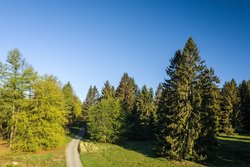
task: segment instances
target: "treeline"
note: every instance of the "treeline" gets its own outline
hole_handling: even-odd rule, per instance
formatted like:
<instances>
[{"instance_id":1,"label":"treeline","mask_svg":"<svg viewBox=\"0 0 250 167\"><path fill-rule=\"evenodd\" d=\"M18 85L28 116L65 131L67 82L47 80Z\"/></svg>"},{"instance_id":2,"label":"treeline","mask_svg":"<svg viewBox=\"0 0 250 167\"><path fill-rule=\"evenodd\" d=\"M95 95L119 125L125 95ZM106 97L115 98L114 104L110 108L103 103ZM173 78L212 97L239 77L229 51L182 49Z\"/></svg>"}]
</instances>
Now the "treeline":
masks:
<instances>
[{"instance_id":1,"label":"treeline","mask_svg":"<svg viewBox=\"0 0 250 167\"><path fill-rule=\"evenodd\" d=\"M155 92L145 85L139 88L132 77L125 72L117 88L111 85L107 80L100 93L95 86L91 86L83 103L79 99L75 94L72 86L69 82L63 86L54 76L48 75L40 76L24 59L18 49L10 50L5 63L0 62L0 137L8 141L11 148L26 151L35 151L45 149L54 148L63 143L65 139L66 126L79 122L84 122L87 126L87 132L90 139L99 142L109 142L114 143L122 139L137 140L155 140L158 144L156 150L159 155L174 159L202 160L207 157L207 152L217 144L217 134L222 133L230 135L237 133L250 133L250 80L241 82L238 86L234 79L225 83L222 88L218 88L220 81L212 68L208 68L199 55L198 49L192 38L189 38L183 50L177 50L166 69L166 79L159 84Z\"/></svg>"},{"instance_id":2,"label":"treeline","mask_svg":"<svg viewBox=\"0 0 250 167\"><path fill-rule=\"evenodd\" d=\"M237 85L234 79L225 83L222 88L219 88L220 81L213 69L206 66L205 61L200 58L198 49L192 38L189 38L183 50L178 50L170 61L170 65L166 68L166 79L158 85L156 92L149 88L145 85L139 89L133 78L126 73L122 77L117 89L106 80L100 94L95 86L90 87L82 107L83 118L87 125L87 131L90 139L99 142L116 142L120 139L147 140L154 140L158 142L157 153L163 156L174 159L200 160L204 160L207 156L208 151L217 145L217 134L222 133L230 135L236 133L250 133L250 80Z\"/></svg>"},{"instance_id":3,"label":"treeline","mask_svg":"<svg viewBox=\"0 0 250 167\"><path fill-rule=\"evenodd\" d=\"M70 83L63 86L55 77L50 75L40 76L34 70L25 60L18 49L14 49L8 53L6 63L0 62L0 137L8 141L12 150L35 151L45 149L54 148L65 142L65 126L79 119L81 114L81 103L77 96L76 96Z\"/></svg>"}]
</instances>

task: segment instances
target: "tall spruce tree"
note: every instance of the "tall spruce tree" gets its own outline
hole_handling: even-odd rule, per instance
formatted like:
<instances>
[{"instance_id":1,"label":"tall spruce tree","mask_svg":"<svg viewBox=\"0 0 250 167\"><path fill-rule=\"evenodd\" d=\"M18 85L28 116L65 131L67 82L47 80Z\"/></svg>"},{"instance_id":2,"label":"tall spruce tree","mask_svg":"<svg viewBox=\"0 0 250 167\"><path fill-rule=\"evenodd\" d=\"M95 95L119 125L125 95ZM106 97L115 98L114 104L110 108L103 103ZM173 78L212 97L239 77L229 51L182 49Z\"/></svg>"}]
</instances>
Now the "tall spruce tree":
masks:
<instances>
[{"instance_id":1,"label":"tall spruce tree","mask_svg":"<svg viewBox=\"0 0 250 167\"><path fill-rule=\"evenodd\" d=\"M140 90L136 99L136 108L134 112L135 118L135 124L133 128L133 138L140 139L151 139L154 137L156 121L156 107L154 101L154 97L152 88L149 89L149 91L145 84L141 90Z\"/></svg>"},{"instance_id":2,"label":"tall spruce tree","mask_svg":"<svg viewBox=\"0 0 250 167\"><path fill-rule=\"evenodd\" d=\"M205 68L201 75L201 79L200 81L202 93L202 99L200 117L201 117L200 122L202 126L199 136L199 138L196 142L195 148L200 156L205 158L207 152L212 146L217 144L217 141L216 136L219 130L219 124L220 102L220 91L218 87L218 85L220 81L218 77L214 74L214 70L211 68L209 69Z\"/></svg>"},{"instance_id":3,"label":"tall spruce tree","mask_svg":"<svg viewBox=\"0 0 250 167\"><path fill-rule=\"evenodd\" d=\"M136 126L135 125L135 123L136 117L134 113L136 96L138 92L138 88L133 78L131 77L126 73L124 73L118 86L116 90L116 99L117 97L120 101L122 105L123 112L125 113L125 129L127 129L123 132L130 137L133 137L132 127Z\"/></svg>"},{"instance_id":4,"label":"tall spruce tree","mask_svg":"<svg viewBox=\"0 0 250 167\"><path fill-rule=\"evenodd\" d=\"M104 86L102 90L102 93L101 98L107 98L105 99L110 98L112 97L113 99L115 96L115 90L114 86L111 86L109 82L110 81L106 81L104 84Z\"/></svg>"},{"instance_id":5,"label":"tall spruce tree","mask_svg":"<svg viewBox=\"0 0 250 167\"><path fill-rule=\"evenodd\" d=\"M243 127L243 131L246 133L250 133L250 80L247 81L243 80L239 86L239 90L241 102L241 108L240 106L242 122Z\"/></svg>"},{"instance_id":6,"label":"tall spruce tree","mask_svg":"<svg viewBox=\"0 0 250 167\"><path fill-rule=\"evenodd\" d=\"M97 88L95 87L97 86L90 86L90 87L86 96L85 100L83 101L82 108L82 113L83 121L87 122L85 121L87 121L87 116L89 108L93 105L97 103L100 97L100 95Z\"/></svg>"},{"instance_id":7,"label":"tall spruce tree","mask_svg":"<svg viewBox=\"0 0 250 167\"><path fill-rule=\"evenodd\" d=\"M159 153L175 159L198 159L202 158L200 154L201 151L196 149L195 145L199 138L200 133L203 126L201 121L202 117L201 111L202 111L202 86L201 82L202 74L205 69L204 61L202 61L199 55L198 49L192 38L189 38L184 48L183 52L179 50L176 52L174 57L170 61L170 65L166 71L169 78L164 81L163 85L163 89L162 96L160 101L158 111L159 127L158 137L161 144L160 151Z\"/></svg>"},{"instance_id":8,"label":"tall spruce tree","mask_svg":"<svg viewBox=\"0 0 250 167\"><path fill-rule=\"evenodd\" d=\"M135 83L134 79L130 77L127 73L124 73L118 86L116 92L116 97L120 99L123 105L123 107L124 111L128 113L132 111L134 107L136 95L138 87L137 86Z\"/></svg>"},{"instance_id":9,"label":"tall spruce tree","mask_svg":"<svg viewBox=\"0 0 250 167\"><path fill-rule=\"evenodd\" d=\"M75 94L72 86L70 82L67 83L67 84L63 86L62 91L64 95L65 103L65 110L67 114L68 120L68 121L70 124L77 120L79 117L81 113L81 102L77 96Z\"/></svg>"},{"instance_id":10,"label":"tall spruce tree","mask_svg":"<svg viewBox=\"0 0 250 167\"><path fill-rule=\"evenodd\" d=\"M225 82L221 91L222 98L221 107L222 112L221 115L221 121L220 121L222 129L220 130L224 133L228 134L232 134L238 131L242 128L241 124L240 111L240 98L239 93L236 82L233 78L231 81Z\"/></svg>"},{"instance_id":11,"label":"tall spruce tree","mask_svg":"<svg viewBox=\"0 0 250 167\"><path fill-rule=\"evenodd\" d=\"M158 109L159 104L160 106L160 101L162 97L163 91L163 87L162 83L159 83L155 94L155 104Z\"/></svg>"}]
</instances>

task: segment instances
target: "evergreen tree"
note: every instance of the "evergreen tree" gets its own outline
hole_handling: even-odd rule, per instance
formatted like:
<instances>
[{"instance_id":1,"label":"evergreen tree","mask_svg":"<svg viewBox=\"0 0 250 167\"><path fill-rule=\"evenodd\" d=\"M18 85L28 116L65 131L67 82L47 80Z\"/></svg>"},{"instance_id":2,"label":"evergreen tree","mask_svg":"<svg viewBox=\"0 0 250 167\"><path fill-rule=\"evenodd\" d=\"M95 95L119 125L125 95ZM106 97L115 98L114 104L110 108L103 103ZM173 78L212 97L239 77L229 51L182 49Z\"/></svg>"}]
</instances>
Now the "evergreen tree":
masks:
<instances>
[{"instance_id":1,"label":"evergreen tree","mask_svg":"<svg viewBox=\"0 0 250 167\"><path fill-rule=\"evenodd\" d=\"M95 141L102 142L108 142L112 143L116 141L119 137L121 132L121 128L123 121L122 109L119 100L113 99L115 98L109 97L111 98L104 98L99 102L89 108L89 112L87 116L88 119L87 124L87 131L90 136L90 139Z\"/></svg>"},{"instance_id":2,"label":"evergreen tree","mask_svg":"<svg viewBox=\"0 0 250 167\"><path fill-rule=\"evenodd\" d=\"M127 73L124 73L118 86L116 92L116 98L118 98L120 100L125 117L125 123L123 129L124 135L125 135L130 138L133 138L133 129L136 125L135 122L137 118L136 119L135 108L135 102L138 91L138 88L136 84L135 83L134 79L130 77Z\"/></svg>"},{"instance_id":3,"label":"evergreen tree","mask_svg":"<svg viewBox=\"0 0 250 167\"><path fill-rule=\"evenodd\" d=\"M154 136L155 131L156 115L156 109L154 101L153 92L152 88L151 88L148 90L146 86L147 85L143 85L141 92L140 90L136 99L136 107L135 112L134 114L136 118L135 121L135 125L133 128L133 134L134 132L133 138L140 139L152 139Z\"/></svg>"},{"instance_id":4,"label":"evergreen tree","mask_svg":"<svg viewBox=\"0 0 250 167\"><path fill-rule=\"evenodd\" d=\"M242 122L244 132L246 133L250 133L250 80L247 81L243 80L239 86L239 90L241 102L241 108L240 106Z\"/></svg>"},{"instance_id":5,"label":"evergreen tree","mask_svg":"<svg viewBox=\"0 0 250 167\"><path fill-rule=\"evenodd\" d=\"M162 98L163 90L163 86L161 82L160 85L159 83L155 94L155 104L158 109L159 104L160 106L160 101Z\"/></svg>"},{"instance_id":6,"label":"evergreen tree","mask_svg":"<svg viewBox=\"0 0 250 167\"><path fill-rule=\"evenodd\" d=\"M184 48L183 52L177 51L174 57L170 61L170 65L166 71L170 78L165 80L163 84L163 91L161 100L158 111L159 122L160 129L158 137L161 144L160 153L161 154L169 156L170 158L179 159L199 159L198 150L195 150L195 143L198 139L202 126L200 122L201 118L202 92L200 86L201 86L200 82L201 74L204 70L204 62L200 60L198 49L195 44L191 37L189 38Z\"/></svg>"},{"instance_id":7,"label":"evergreen tree","mask_svg":"<svg viewBox=\"0 0 250 167\"><path fill-rule=\"evenodd\" d=\"M75 94L72 86L69 81L67 84L63 86L62 91L64 95L65 103L65 110L67 114L69 122L70 123L72 123L77 120L81 113L81 103L78 97Z\"/></svg>"},{"instance_id":8,"label":"evergreen tree","mask_svg":"<svg viewBox=\"0 0 250 167\"><path fill-rule=\"evenodd\" d=\"M115 90L114 86L111 86L109 82L110 81L106 81L104 84L104 86L102 90L102 93L101 98L110 98L110 97L114 98L115 96Z\"/></svg>"},{"instance_id":9,"label":"evergreen tree","mask_svg":"<svg viewBox=\"0 0 250 167\"><path fill-rule=\"evenodd\" d=\"M238 90L236 82L233 78L231 81L227 82L225 82L221 91L222 98L221 107L222 112L221 115L221 123L222 129L220 130L224 133L228 134L232 134L236 131L238 131L241 129L240 110L240 99Z\"/></svg>"},{"instance_id":10,"label":"evergreen tree","mask_svg":"<svg viewBox=\"0 0 250 167\"><path fill-rule=\"evenodd\" d=\"M91 85L90 87L87 94L86 98L82 105L82 111L83 121L85 121L86 123L87 119L87 114L90 107L98 102L99 99L99 95L100 96L97 88L95 87L97 86L92 87Z\"/></svg>"},{"instance_id":11,"label":"evergreen tree","mask_svg":"<svg viewBox=\"0 0 250 167\"><path fill-rule=\"evenodd\" d=\"M208 69L206 68L201 75L202 75L200 83L201 84L202 94L201 112L200 114L201 120L200 118L200 123L202 126L202 128L200 132L198 142L197 140L195 150L197 150L198 154L205 157L207 152L212 146L217 144L217 141L216 136L219 130L219 123L220 101L220 91L218 87L219 82L220 82L218 77L214 75L214 71L212 68Z\"/></svg>"},{"instance_id":12,"label":"evergreen tree","mask_svg":"<svg viewBox=\"0 0 250 167\"><path fill-rule=\"evenodd\" d=\"M116 97L120 99L122 103L124 111L127 113L129 113L133 110L135 102L136 95L137 91L137 85L135 83L134 79L130 77L127 73L124 73L118 86L116 92Z\"/></svg>"}]
</instances>

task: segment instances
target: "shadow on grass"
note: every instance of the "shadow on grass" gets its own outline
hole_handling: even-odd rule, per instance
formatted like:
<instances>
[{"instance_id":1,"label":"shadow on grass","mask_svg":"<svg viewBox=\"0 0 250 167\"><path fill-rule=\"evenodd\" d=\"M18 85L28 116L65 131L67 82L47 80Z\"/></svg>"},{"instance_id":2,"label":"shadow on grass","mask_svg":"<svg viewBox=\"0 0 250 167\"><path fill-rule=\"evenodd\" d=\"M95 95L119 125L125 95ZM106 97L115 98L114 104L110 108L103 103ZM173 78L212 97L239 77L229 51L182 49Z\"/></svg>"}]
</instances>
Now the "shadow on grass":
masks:
<instances>
[{"instance_id":1,"label":"shadow on grass","mask_svg":"<svg viewBox=\"0 0 250 167\"><path fill-rule=\"evenodd\" d=\"M159 157L158 156L155 152L154 150L156 145L156 142L155 141L147 140L121 140L123 141L119 141L117 144L122 147L126 149L127 149L138 152L139 153L143 154L148 157L155 158Z\"/></svg>"},{"instance_id":2,"label":"shadow on grass","mask_svg":"<svg viewBox=\"0 0 250 167\"><path fill-rule=\"evenodd\" d=\"M213 167L249 167L250 165L250 143L245 141L249 141L249 139L244 139L236 137L230 136L223 136L222 139L219 139L219 144L218 148L210 153L209 153L208 157L210 157L204 162L204 166L205 165ZM236 139L233 141L229 139L231 139ZM241 141L236 141L239 140Z\"/></svg>"}]
</instances>

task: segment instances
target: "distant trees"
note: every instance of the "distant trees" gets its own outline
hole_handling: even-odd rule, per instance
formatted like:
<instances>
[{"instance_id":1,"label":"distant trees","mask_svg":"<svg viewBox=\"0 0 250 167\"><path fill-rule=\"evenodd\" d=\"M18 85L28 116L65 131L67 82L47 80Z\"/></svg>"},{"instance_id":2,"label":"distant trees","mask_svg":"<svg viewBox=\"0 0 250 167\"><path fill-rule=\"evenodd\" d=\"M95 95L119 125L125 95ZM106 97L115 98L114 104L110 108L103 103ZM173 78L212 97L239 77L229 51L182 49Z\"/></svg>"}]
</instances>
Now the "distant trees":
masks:
<instances>
[{"instance_id":1,"label":"distant trees","mask_svg":"<svg viewBox=\"0 0 250 167\"><path fill-rule=\"evenodd\" d=\"M241 126L240 107L240 98L239 93L236 82L233 78L231 81L227 82L225 82L221 91L222 98L221 109L222 112L221 119L222 132L228 134L232 134L235 132L240 130Z\"/></svg>"},{"instance_id":2,"label":"distant trees","mask_svg":"<svg viewBox=\"0 0 250 167\"><path fill-rule=\"evenodd\" d=\"M75 122L80 116L81 114L81 109L82 107L81 102L77 96L75 94L72 86L69 81L67 84L63 86L62 91L64 95L65 105L64 103L66 114L67 114L68 122L71 123Z\"/></svg>"},{"instance_id":3,"label":"distant trees","mask_svg":"<svg viewBox=\"0 0 250 167\"><path fill-rule=\"evenodd\" d=\"M87 120L87 116L89 108L93 105L97 103L100 97L100 95L97 88L95 87L97 86L92 87L91 85L89 89L90 90L88 90L86 98L82 105L82 111L81 109L82 113L83 121L86 122Z\"/></svg>"},{"instance_id":4,"label":"distant trees","mask_svg":"<svg viewBox=\"0 0 250 167\"><path fill-rule=\"evenodd\" d=\"M239 86L239 92L241 101L240 108L240 116L242 123L243 127L242 131L245 133L250 133L250 80L247 81L243 80Z\"/></svg>"},{"instance_id":5,"label":"distant trees","mask_svg":"<svg viewBox=\"0 0 250 167\"><path fill-rule=\"evenodd\" d=\"M105 98L103 99L111 98L115 98L115 90L114 86L111 86L109 82L110 81L106 81L104 84L104 86L102 90L102 94L101 97L102 99Z\"/></svg>"},{"instance_id":6,"label":"distant trees","mask_svg":"<svg viewBox=\"0 0 250 167\"><path fill-rule=\"evenodd\" d=\"M139 92L138 90L138 95L137 95L135 104L135 108L132 114L133 114L134 121L133 134L133 138L140 139L151 139L155 137L156 119L156 106L154 100L154 93L152 88L148 89L145 84Z\"/></svg>"},{"instance_id":7,"label":"distant trees","mask_svg":"<svg viewBox=\"0 0 250 167\"><path fill-rule=\"evenodd\" d=\"M90 139L101 142L109 142L113 143L113 142L117 141L120 136L122 130L121 129L123 122L124 117L120 101L119 100L114 98L114 91L112 85L111 87L108 81L105 84L104 88L102 90L102 98L96 103L91 106L88 111L87 116L87 124L88 134L90 135Z\"/></svg>"},{"instance_id":8,"label":"distant trees","mask_svg":"<svg viewBox=\"0 0 250 167\"><path fill-rule=\"evenodd\" d=\"M124 110L125 116L125 125L126 129L124 129L124 133L129 137L133 136L133 129L135 125L135 119L137 118L133 118L136 116L133 113L133 112L135 108L136 96L138 92L138 87L135 82L133 78L131 77L126 73L124 73L116 90L116 98L120 100L122 107L123 112Z\"/></svg>"}]
</instances>

